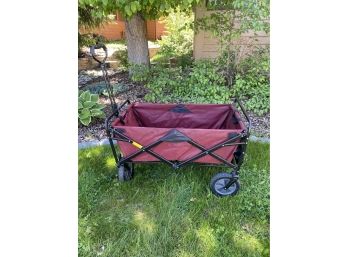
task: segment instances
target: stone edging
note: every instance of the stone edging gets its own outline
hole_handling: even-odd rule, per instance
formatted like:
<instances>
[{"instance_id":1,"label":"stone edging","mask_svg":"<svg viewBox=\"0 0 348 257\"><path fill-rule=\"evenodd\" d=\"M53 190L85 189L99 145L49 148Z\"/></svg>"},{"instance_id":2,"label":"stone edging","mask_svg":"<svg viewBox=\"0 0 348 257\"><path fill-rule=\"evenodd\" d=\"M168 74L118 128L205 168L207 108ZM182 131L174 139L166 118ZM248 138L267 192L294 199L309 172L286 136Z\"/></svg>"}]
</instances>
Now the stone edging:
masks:
<instances>
[{"instance_id":1,"label":"stone edging","mask_svg":"<svg viewBox=\"0 0 348 257\"><path fill-rule=\"evenodd\" d=\"M270 138L264 137L258 137L251 135L249 138L250 141L255 142L270 143Z\"/></svg>"},{"instance_id":2,"label":"stone edging","mask_svg":"<svg viewBox=\"0 0 348 257\"><path fill-rule=\"evenodd\" d=\"M108 145L109 144L109 140L106 138L99 141L100 140L93 140L91 141L78 143L78 149L83 149L93 147L105 145ZM118 142L114 140L115 145Z\"/></svg>"}]
</instances>

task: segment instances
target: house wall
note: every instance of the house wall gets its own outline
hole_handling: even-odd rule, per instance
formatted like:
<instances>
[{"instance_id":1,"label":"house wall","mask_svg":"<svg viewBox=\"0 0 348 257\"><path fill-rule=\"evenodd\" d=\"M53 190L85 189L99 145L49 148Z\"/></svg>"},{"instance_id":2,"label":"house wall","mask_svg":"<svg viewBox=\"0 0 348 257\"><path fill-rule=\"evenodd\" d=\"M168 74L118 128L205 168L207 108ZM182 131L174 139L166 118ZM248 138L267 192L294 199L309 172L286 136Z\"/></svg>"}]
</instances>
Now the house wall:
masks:
<instances>
[{"instance_id":1,"label":"house wall","mask_svg":"<svg viewBox=\"0 0 348 257\"><path fill-rule=\"evenodd\" d=\"M165 32L165 25L163 21L161 20L151 20L147 21L147 35L148 39L153 40L160 39Z\"/></svg>"},{"instance_id":2,"label":"house wall","mask_svg":"<svg viewBox=\"0 0 348 257\"><path fill-rule=\"evenodd\" d=\"M217 39L212 36L210 32L205 31L201 31L194 35L193 57L196 59L214 58L218 56L219 52L219 44ZM243 47L245 54L249 51L255 46L266 46L270 43L269 39L269 35L262 33L258 33L250 32L242 35L240 39L235 41L231 42L231 44L239 45ZM200 5L195 8L195 20L209 15L215 11L208 11L204 5Z\"/></svg>"},{"instance_id":3,"label":"house wall","mask_svg":"<svg viewBox=\"0 0 348 257\"><path fill-rule=\"evenodd\" d=\"M90 33L94 33L102 36L109 40L119 40L124 39L124 37L125 25L123 21L114 21L107 23L103 24L98 28L90 30L85 29L81 29L79 30L81 34Z\"/></svg>"},{"instance_id":4,"label":"house wall","mask_svg":"<svg viewBox=\"0 0 348 257\"><path fill-rule=\"evenodd\" d=\"M90 30L82 29L78 30L83 34L88 33L94 33L102 36L109 40L120 40L125 38L125 22L122 20L117 20L103 24L98 28ZM152 40L160 39L161 37L165 32L165 24L161 21L155 20L147 20L146 23L147 35L147 39Z\"/></svg>"},{"instance_id":5,"label":"house wall","mask_svg":"<svg viewBox=\"0 0 348 257\"><path fill-rule=\"evenodd\" d=\"M156 21L156 37L157 39L161 39L161 37L167 33L165 25L165 21L161 18L160 19Z\"/></svg>"}]
</instances>

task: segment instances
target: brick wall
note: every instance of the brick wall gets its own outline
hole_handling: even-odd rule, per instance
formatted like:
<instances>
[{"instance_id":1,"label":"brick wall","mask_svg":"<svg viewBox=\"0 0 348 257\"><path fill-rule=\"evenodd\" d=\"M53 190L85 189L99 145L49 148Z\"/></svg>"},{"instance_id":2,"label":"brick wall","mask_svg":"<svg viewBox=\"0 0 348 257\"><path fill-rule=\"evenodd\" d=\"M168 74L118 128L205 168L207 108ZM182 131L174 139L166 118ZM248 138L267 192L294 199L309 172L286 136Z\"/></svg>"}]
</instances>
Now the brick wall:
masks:
<instances>
[{"instance_id":1,"label":"brick wall","mask_svg":"<svg viewBox=\"0 0 348 257\"><path fill-rule=\"evenodd\" d=\"M116 20L111 22L103 24L98 28L91 30L81 29L79 30L81 34L90 33L94 33L100 35L101 35L107 39L112 40L120 40L125 38L125 25L124 21L120 20ZM152 20L148 20L150 21L146 21L147 35L147 39L152 40L160 39L161 37L165 32L165 26L163 22L164 21Z\"/></svg>"}]
</instances>

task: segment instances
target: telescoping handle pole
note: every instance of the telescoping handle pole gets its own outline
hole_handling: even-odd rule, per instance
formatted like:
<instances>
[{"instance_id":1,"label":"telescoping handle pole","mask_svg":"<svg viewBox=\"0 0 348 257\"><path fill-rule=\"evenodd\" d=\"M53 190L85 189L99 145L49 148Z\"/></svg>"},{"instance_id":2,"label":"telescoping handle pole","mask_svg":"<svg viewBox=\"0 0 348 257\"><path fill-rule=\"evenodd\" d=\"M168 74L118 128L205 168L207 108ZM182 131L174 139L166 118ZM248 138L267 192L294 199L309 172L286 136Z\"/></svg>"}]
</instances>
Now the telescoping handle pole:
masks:
<instances>
[{"instance_id":1,"label":"telescoping handle pole","mask_svg":"<svg viewBox=\"0 0 348 257\"><path fill-rule=\"evenodd\" d=\"M242 112L246 119L248 123L247 128L248 135L250 133L251 123L251 121L244 107L238 98L234 98L234 102L238 103L239 107L241 108Z\"/></svg>"},{"instance_id":2,"label":"telescoping handle pole","mask_svg":"<svg viewBox=\"0 0 348 257\"><path fill-rule=\"evenodd\" d=\"M94 60L96 60L101 66L102 71L105 84L107 89L113 112L115 112L118 110L117 105L115 101L115 97L113 92L113 88L111 86L107 71L106 67L105 62L108 56L108 52L106 47L104 44L100 43L90 47L90 52ZM103 49L105 53L105 57L102 60L98 59L95 53L95 49Z\"/></svg>"}]
</instances>

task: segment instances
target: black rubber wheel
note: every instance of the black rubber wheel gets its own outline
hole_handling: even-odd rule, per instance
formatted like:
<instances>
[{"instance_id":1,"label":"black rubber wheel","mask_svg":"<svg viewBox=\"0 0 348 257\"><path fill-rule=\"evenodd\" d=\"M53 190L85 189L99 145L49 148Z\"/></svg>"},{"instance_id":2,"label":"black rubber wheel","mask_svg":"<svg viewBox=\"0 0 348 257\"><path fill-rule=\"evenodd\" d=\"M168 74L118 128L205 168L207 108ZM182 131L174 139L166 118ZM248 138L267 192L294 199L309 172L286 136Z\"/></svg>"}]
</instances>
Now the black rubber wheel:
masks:
<instances>
[{"instance_id":1,"label":"black rubber wheel","mask_svg":"<svg viewBox=\"0 0 348 257\"><path fill-rule=\"evenodd\" d=\"M131 180L133 176L133 168L130 168L128 164L124 164L126 165L121 165L118 169L118 177L119 181L121 181L122 182Z\"/></svg>"},{"instance_id":2,"label":"black rubber wheel","mask_svg":"<svg viewBox=\"0 0 348 257\"><path fill-rule=\"evenodd\" d=\"M233 175L229 173L219 173L215 175L214 175L210 183L210 188L213 194L214 194L221 197L227 196L231 196L236 195L240 188L240 184L238 180L234 180L236 181L228 188L224 188L231 179L233 179Z\"/></svg>"}]
</instances>

